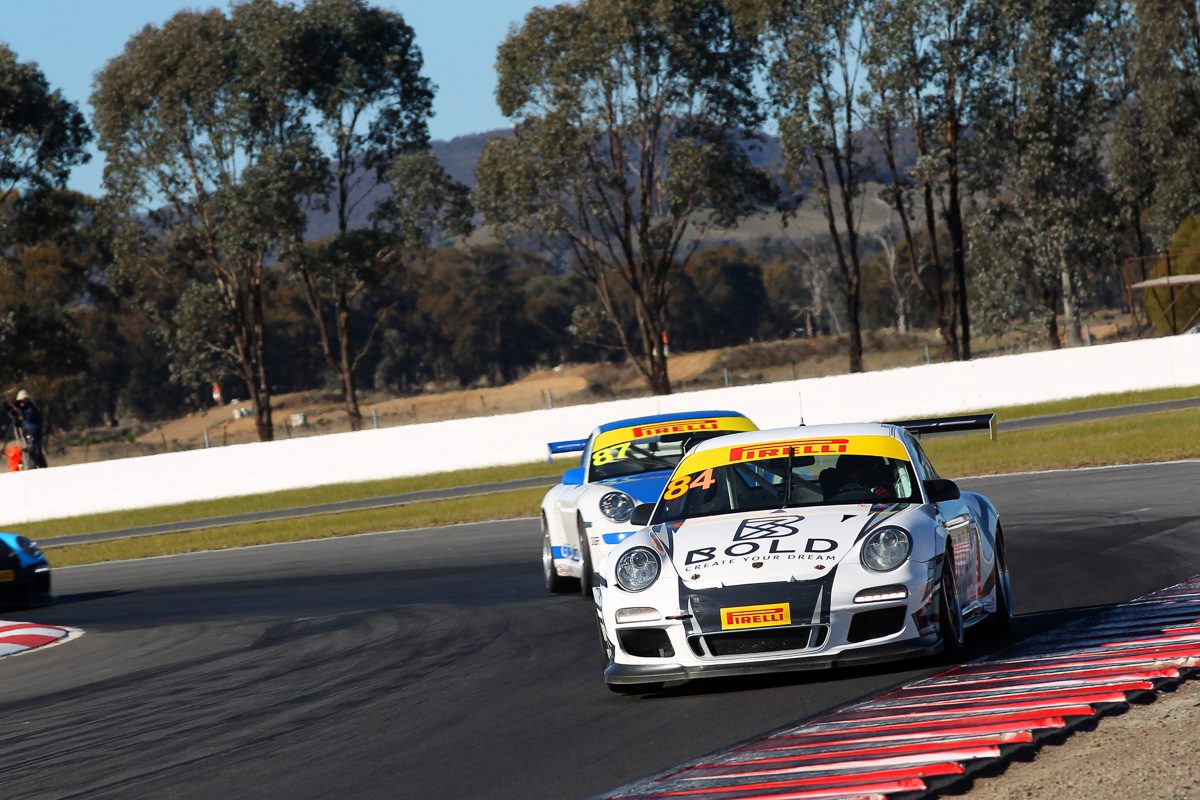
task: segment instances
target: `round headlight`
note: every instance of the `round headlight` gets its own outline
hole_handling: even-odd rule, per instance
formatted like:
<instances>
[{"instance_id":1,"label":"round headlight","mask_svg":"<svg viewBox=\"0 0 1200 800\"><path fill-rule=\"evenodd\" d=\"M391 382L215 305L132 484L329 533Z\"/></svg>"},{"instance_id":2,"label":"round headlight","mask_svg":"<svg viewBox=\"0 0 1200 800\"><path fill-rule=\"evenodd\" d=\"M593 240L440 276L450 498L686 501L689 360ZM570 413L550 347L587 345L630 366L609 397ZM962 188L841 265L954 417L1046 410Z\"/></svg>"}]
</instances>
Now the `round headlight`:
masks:
<instances>
[{"instance_id":1,"label":"round headlight","mask_svg":"<svg viewBox=\"0 0 1200 800\"><path fill-rule=\"evenodd\" d=\"M866 568L876 572L887 572L895 569L905 562L910 554L912 545L910 535L903 529L896 527L882 527L869 535L863 543L861 550L861 561Z\"/></svg>"},{"instance_id":2,"label":"round headlight","mask_svg":"<svg viewBox=\"0 0 1200 800\"><path fill-rule=\"evenodd\" d=\"M629 496L621 492L614 491L606 494L599 500L599 509L606 518L615 522L624 523L630 519L634 508L634 503Z\"/></svg>"},{"instance_id":3,"label":"round headlight","mask_svg":"<svg viewBox=\"0 0 1200 800\"><path fill-rule=\"evenodd\" d=\"M631 592L639 592L651 586L657 579L660 573L660 559L656 552L646 547L634 547L624 553L618 558L615 569L616 582L625 590Z\"/></svg>"},{"instance_id":4,"label":"round headlight","mask_svg":"<svg viewBox=\"0 0 1200 800\"><path fill-rule=\"evenodd\" d=\"M17 545L28 555L33 558L43 558L43 553L37 543L23 536L17 536Z\"/></svg>"}]
</instances>

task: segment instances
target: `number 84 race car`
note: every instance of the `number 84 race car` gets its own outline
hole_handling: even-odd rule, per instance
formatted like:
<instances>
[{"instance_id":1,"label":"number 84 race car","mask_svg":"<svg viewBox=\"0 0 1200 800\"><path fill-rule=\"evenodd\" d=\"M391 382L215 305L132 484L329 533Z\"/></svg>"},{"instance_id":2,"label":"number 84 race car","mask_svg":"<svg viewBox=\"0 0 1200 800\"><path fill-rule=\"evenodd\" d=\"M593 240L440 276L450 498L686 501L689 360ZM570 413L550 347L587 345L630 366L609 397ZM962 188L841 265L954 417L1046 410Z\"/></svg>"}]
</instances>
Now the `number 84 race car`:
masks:
<instances>
[{"instance_id":1,"label":"number 84 race car","mask_svg":"<svg viewBox=\"0 0 1200 800\"><path fill-rule=\"evenodd\" d=\"M743 415L730 411L699 411L656 415L615 421L597 427L587 439L549 443L550 454L582 451L580 466L565 473L561 483L548 491L541 505L544 578L548 591L559 593L579 589L584 597L591 597L595 574L604 566L608 551L637 530L629 521L635 504L656 502L667 480L689 446L730 433L756 430L756 426Z\"/></svg>"},{"instance_id":2,"label":"number 84 race car","mask_svg":"<svg viewBox=\"0 0 1200 800\"><path fill-rule=\"evenodd\" d=\"M967 627L1007 628L1014 608L999 516L987 498L939 477L913 433L991 427L995 415L893 423L814 426L736 434L699 444L681 460L656 505L638 505L631 523L649 524L611 551L596 593L607 686L618 693L640 693L700 677L832 667L935 653L960 654Z\"/></svg>"}]
</instances>

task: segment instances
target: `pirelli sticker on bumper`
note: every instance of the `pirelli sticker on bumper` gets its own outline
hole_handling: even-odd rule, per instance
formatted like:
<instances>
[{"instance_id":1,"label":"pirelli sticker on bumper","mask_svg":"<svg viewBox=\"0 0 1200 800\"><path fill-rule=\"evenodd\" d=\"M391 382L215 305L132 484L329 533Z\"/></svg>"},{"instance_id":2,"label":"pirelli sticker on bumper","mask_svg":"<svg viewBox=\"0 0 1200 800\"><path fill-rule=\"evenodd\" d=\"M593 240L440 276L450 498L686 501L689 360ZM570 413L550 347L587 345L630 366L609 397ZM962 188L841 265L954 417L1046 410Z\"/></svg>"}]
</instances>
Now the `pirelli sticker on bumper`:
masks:
<instances>
[{"instance_id":1,"label":"pirelli sticker on bumper","mask_svg":"<svg viewBox=\"0 0 1200 800\"><path fill-rule=\"evenodd\" d=\"M721 625L723 630L728 630L769 627L791 624L790 603L779 603L775 604L721 608Z\"/></svg>"}]
</instances>

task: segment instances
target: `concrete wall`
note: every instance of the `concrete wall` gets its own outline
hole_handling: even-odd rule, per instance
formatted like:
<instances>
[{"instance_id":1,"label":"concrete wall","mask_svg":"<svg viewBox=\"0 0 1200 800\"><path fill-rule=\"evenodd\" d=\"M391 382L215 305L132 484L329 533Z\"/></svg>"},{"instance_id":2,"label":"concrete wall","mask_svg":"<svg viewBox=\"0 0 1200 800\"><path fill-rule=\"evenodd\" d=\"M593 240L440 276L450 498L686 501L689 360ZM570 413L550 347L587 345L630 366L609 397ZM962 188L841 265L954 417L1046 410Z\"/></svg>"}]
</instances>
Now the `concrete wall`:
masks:
<instances>
[{"instance_id":1,"label":"concrete wall","mask_svg":"<svg viewBox=\"0 0 1200 800\"><path fill-rule=\"evenodd\" d=\"M532 462L545 457L547 441L585 437L596 424L614 419L663 412L728 408L747 414L762 428L795 425L802 415L808 424L902 418L983 409L1105 393L1200 384L1200 334L1179 336L1066 350L996 357L859 374L699 391L497 416L448 421L92 463L0 475L0 525L345 482L408 476L475 467Z\"/></svg>"}]
</instances>

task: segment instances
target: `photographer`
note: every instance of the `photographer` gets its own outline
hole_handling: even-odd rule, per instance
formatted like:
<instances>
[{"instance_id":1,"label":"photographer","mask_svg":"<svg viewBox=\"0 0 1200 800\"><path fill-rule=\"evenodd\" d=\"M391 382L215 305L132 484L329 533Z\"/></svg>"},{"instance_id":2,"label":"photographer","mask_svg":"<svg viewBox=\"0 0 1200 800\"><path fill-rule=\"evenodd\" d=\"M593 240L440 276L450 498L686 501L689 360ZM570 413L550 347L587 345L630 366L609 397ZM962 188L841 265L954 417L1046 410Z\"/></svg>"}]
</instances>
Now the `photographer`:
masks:
<instances>
[{"instance_id":1,"label":"photographer","mask_svg":"<svg viewBox=\"0 0 1200 800\"><path fill-rule=\"evenodd\" d=\"M47 468L43 447L44 426L42 414L26 390L22 389L17 392L15 402L6 404L17 428L19 436L23 439L22 449L25 455L25 469Z\"/></svg>"}]
</instances>

